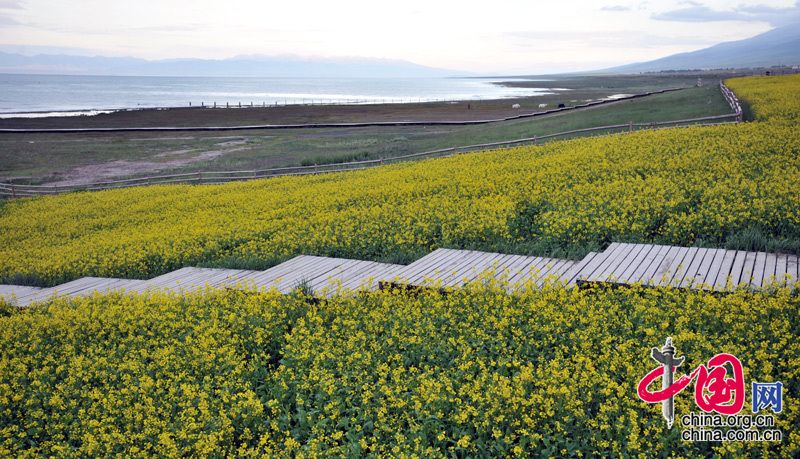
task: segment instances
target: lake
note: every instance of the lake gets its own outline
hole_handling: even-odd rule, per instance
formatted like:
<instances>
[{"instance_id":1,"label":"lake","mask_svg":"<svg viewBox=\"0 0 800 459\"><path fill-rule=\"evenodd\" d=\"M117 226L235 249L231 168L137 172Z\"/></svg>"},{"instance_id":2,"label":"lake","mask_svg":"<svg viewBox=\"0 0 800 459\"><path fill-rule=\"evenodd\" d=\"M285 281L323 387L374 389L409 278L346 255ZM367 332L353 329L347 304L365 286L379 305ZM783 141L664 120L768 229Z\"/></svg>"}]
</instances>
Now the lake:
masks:
<instances>
[{"instance_id":1,"label":"lake","mask_svg":"<svg viewBox=\"0 0 800 459\"><path fill-rule=\"evenodd\" d=\"M322 103L349 104L471 100L511 98L548 94L553 92L542 79L542 88L515 88L498 85L498 81L512 81L512 78L497 80L474 78L325 78L163 77L84 76L25 75L0 74L0 116L6 117L10 114L27 114L32 117L59 112L63 116L96 113L109 110L168 107L181 107L203 105L233 106L244 105L272 105Z\"/></svg>"}]
</instances>

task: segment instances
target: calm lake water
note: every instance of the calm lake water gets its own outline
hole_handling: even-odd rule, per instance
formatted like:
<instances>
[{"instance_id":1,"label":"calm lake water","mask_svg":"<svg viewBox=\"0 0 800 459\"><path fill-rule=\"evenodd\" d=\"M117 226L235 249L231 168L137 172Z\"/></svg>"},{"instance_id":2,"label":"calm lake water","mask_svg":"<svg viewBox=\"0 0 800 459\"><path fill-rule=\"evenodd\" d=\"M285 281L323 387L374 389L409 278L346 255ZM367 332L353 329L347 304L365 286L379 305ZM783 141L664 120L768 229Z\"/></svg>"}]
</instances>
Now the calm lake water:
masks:
<instances>
[{"instance_id":1,"label":"calm lake water","mask_svg":"<svg viewBox=\"0 0 800 459\"><path fill-rule=\"evenodd\" d=\"M354 104L383 102L394 103L425 101L495 99L546 94L552 91L546 87L548 81L542 81L543 88L511 88L493 84L496 80L461 78L232 78L206 77L145 77L20 75L0 74L0 114L58 112L65 116L90 113L94 111L162 107L183 107L192 104L242 105L321 103Z\"/></svg>"}]
</instances>

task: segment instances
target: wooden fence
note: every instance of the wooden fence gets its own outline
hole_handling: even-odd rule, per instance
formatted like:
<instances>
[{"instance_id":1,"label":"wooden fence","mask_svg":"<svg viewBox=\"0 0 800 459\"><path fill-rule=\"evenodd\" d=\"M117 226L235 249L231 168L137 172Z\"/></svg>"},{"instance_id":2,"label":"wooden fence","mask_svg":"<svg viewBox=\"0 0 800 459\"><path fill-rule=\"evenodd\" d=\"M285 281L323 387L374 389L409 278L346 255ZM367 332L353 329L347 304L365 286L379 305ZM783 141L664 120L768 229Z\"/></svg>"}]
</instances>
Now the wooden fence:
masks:
<instances>
[{"instance_id":1,"label":"wooden fence","mask_svg":"<svg viewBox=\"0 0 800 459\"><path fill-rule=\"evenodd\" d=\"M305 166L294 166L255 170L229 171L206 171L176 174L150 176L120 180L104 181L80 185L29 185L10 183L0 183L0 197L29 197L79 191L92 191L161 184L214 184L263 178L300 175L305 175L363 169L388 164L412 160L446 156L483 149L511 147L524 144L533 144L553 139L600 132L604 133L625 132L644 129L654 129L676 127L682 125L708 125L742 121L742 111L738 99L724 84L720 83L723 94L735 113L730 114L659 122L618 124L571 130L557 133L511 140L452 147L377 159Z\"/></svg>"}]
</instances>

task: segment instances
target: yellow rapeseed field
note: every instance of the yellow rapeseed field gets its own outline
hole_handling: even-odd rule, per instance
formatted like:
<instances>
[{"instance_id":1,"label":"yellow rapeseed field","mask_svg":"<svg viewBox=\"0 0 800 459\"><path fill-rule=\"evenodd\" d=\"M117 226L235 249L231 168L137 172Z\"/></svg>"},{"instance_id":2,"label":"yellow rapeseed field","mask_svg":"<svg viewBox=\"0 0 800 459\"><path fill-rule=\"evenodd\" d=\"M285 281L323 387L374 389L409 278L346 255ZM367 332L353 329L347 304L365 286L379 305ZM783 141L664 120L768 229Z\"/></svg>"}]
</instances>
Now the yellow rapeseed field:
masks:
<instances>
[{"instance_id":1,"label":"yellow rapeseed field","mask_svg":"<svg viewBox=\"0 0 800 459\"><path fill-rule=\"evenodd\" d=\"M797 329L798 299L784 289L772 294L739 293L720 297L709 293L654 289L569 290L553 288L512 296L495 287L472 287L444 295L432 290L415 295L391 290L317 304L274 293L211 292L184 299L161 295L149 298L116 295L49 304L0 318L0 457L181 457L344 457L476 457L587 457L697 457L796 456L800 448L800 407L795 403L800 372L800 342ZM660 344L670 335L692 369L718 352L733 353L743 362L746 380L784 382L784 411L775 417L785 436L781 443L689 443L680 441L679 428L667 432L659 405L649 405L636 398L637 381L655 366L648 349ZM676 396L676 414L697 410L690 393Z\"/></svg>"},{"instance_id":2,"label":"yellow rapeseed field","mask_svg":"<svg viewBox=\"0 0 800 459\"><path fill-rule=\"evenodd\" d=\"M729 245L734 248L800 251L800 187L796 186L800 172L800 134L795 117L800 96L800 81L797 77L733 80L732 87L748 95L762 122L713 127L693 127L588 138L513 149L476 153L339 174L271 179L214 186L159 186L84 193L12 201L0 209L0 281L49 285L87 275L147 278L186 265L246 266L263 267L299 253L406 262L439 246L461 247L577 257L612 240L677 244ZM772 120L776 117L791 116L791 122Z\"/></svg>"}]
</instances>

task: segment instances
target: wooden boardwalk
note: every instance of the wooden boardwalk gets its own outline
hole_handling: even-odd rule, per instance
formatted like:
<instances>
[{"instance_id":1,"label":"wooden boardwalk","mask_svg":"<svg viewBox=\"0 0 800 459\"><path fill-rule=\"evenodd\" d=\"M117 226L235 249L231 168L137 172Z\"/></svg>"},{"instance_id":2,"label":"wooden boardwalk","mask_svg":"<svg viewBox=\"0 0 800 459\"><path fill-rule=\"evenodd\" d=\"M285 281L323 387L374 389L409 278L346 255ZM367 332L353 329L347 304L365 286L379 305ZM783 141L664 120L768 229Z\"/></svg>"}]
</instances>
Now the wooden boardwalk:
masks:
<instances>
[{"instance_id":1,"label":"wooden boardwalk","mask_svg":"<svg viewBox=\"0 0 800 459\"><path fill-rule=\"evenodd\" d=\"M737 288L747 288L758 290L774 286L794 285L798 280L798 256L792 255L719 249L642 244L613 243L603 252L584 267L579 274L578 283L610 283L626 285L639 284L654 286L699 289L714 291L731 291Z\"/></svg>"},{"instance_id":2,"label":"wooden boardwalk","mask_svg":"<svg viewBox=\"0 0 800 459\"><path fill-rule=\"evenodd\" d=\"M0 285L0 295L19 307L43 301L55 296L77 297L122 290L137 293L160 291L179 293L200 291L206 288L223 288L276 289L283 294L288 293L302 284L320 295L330 296L339 289L355 291L359 289L376 290L380 279L391 278L393 273L404 266L365 261L311 256L298 256L286 262L264 271L200 268L187 267L147 280L131 280L107 278L87 277L49 288Z\"/></svg>"},{"instance_id":3,"label":"wooden boardwalk","mask_svg":"<svg viewBox=\"0 0 800 459\"><path fill-rule=\"evenodd\" d=\"M614 243L602 252L589 254L580 261L440 248L407 266L374 262L302 255L264 271L186 267L148 280L137 280L85 277L50 288L0 285L0 297L20 307L44 301L54 296L78 297L114 291L142 293L161 291L180 293L197 291L207 288L275 289L284 294L302 286L318 296L330 296L340 291L374 290L387 285L427 288L457 288L469 283L493 279L504 284L509 292L528 287L540 288L547 282L560 283L572 288L595 284L641 285L727 292L740 288L760 290L778 286L797 286L799 271L798 256L792 255L719 249L641 244Z\"/></svg>"},{"instance_id":4,"label":"wooden boardwalk","mask_svg":"<svg viewBox=\"0 0 800 459\"><path fill-rule=\"evenodd\" d=\"M397 271L394 279L384 279L384 283L417 287L455 288L479 280L482 275L507 283L509 289L515 289L530 283L540 287L547 281L571 281L578 272L572 268L581 263L570 260L470 251L446 249L439 249Z\"/></svg>"}]
</instances>

